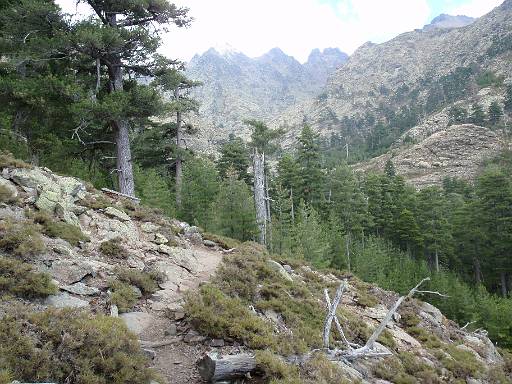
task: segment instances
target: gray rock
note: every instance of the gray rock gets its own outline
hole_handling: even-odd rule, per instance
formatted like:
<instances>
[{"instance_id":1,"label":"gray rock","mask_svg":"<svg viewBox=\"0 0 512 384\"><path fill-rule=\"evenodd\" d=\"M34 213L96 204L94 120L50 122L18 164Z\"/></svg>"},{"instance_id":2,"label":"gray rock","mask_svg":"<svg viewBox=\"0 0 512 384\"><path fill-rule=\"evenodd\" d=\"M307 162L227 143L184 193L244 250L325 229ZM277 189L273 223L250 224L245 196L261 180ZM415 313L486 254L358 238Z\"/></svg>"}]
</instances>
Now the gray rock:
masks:
<instances>
[{"instance_id":1,"label":"gray rock","mask_svg":"<svg viewBox=\"0 0 512 384\"><path fill-rule=\"evenodd\" d=\"M214 242L210 240L203 240L203 244L208 247L215 247L217 244Z\"/></svg>"},{"instance_id":2,"label":"gray rock","mask_svg":"<svg viewBox=\"0 0 512 384\"><path fill-rule=\"evenodd\" d=\"M176 324L173 323L172 325L171 323L167 330L164 331L165 336L175 336L177 333L177 329Z\"/></svg>"},{"instance_id":3,"label":"gray rock","mask_svg":"<svg viewBox=\"0 0 512 384\"><path fill-rule=\"evenodd\" d=\"M121 221L130 221L131 219L126 213L113 207L106 207L104 211L105 214L113 218L117 219Z\"/></svg>"},{"instance_id":4,"label":"gray rock","mask_svg":"<svg viewBox=\"0 0 512 384\"><path fill-rule=\"evenodd\" d=\"M52 295L45 299L45 305L52 306L58 308L84 308L89 306L89 302L72 296L65 292L56 295Z\"/></svg>"},{"instance_id":5,"label":"gray rock","mask_svg":"<svg viewBox=\"0 0 512 384\"><path fill-rule=\"evenodd\" d=\"M119 311L117 305L113 304L112 304L110 308L110 316L113 317L119 317Z\"/></svg>"},{"instance_id":6,"label":"gray rock","mask_svg":"<svg viewBox=\"0 0 512 384\"><path fill-rule=\"evenodd\" d=\"M143 232L148 233L154 233L158 231L160 227L157 225L151 222L143 222L140 227Z\"/></svg>"},{"instance_id":7,"label":"gray rock","mask_svg":"<svg viewBox=\"0 0 512 384\"><path fill-rule=\"evenodd\" d=\"M181 311L175 311L174 314L174 320L179 321L184 319L186 315L185 312Z\"/></svg>"},{"instance_id":8,"label":"gray rock","mask_svg":"<svg viewBox=\"0 0 512 384\"><path fill-rule=\"evenodd\" d=\"M88 286L81 282L80 282L70 285L66 285L60 286L60 289L68 292L73 294L87 296L97 295L100 292L98 288Z\"/></svg>"},{"instance_id":9,"label":"gray rock","mask_svg":"<svg viewBox=\"0 0 512 384\"><path fill-rule=\"evenodd\" d=\"M268 261L267 259L267 265L277 272L285 279L289 281L293 281L292 277L291 277L281 264L269 259Z\"/></svg>"},{"instance_id":10,"label":"gray rock","mask_svg":"<svg viewBox=\"0 0 512 384\"><path fill-rule=\"evenodd\" d=\"M135 294L137 298L138 298L142 297L142 293L141 289L136 286L131 285L130 287Z\"/></svg>"},{"instance_id":11,"label":"gray rock","mask_svg":"<svg viewBox=\"0 0 512 384\"><path fill-rule=\"evenodd\" d=\"M142 348L142 351L145 356L150 360L154 360L156 356L156 351L151 349Z\"/></svg>"},{"instance_id":12,"label":"gray rock","mask_svg":"<svg viewBox=\"0 0 512 384\"><path fill-rule=\"evenodd\" d=\"M222 339L212 339L209 344L212 347L224 347L225 345L225 341Z\"/></svg>"},{"instance_id":13,"label":"gray rock","mask_svg":"<svg viewBox=\"0 0 512 384\"><path fill-rule=\"evenodd\" d=\"M152 241L153 243L158 244L167 244L169 241L166 237L159 233L155 233L154 237Z\"/></svg>"},{"instance_id":14,"label":"gray rock","mask_svg":"<svg viewBox=\"0 0 512 384\"><path fill-rule=\"evenodd\" d=\"M283 266L283 267L287 273L291 274L293 271L292 267L290 265L286 264L284 265Z\"/></svg>"},{"instance_id":15,"label":"gray rock","mask_svg":"<svg viewBox=\"0 0 512 384\"><path fill-rule=\"evenodd\" d=\"M80 261L58 260L53 262L50 270L50 274L57 280L64 285L68 285L72 284L81 280L86 276L94 273L92 266Z\"/></svg>"},{"instance_id":16,"label":"gray rock","mask_svg":"<svg viewBox=\"0 0 512 384\"><path fill-rule=\"evenodd\" d=\"M123 313L118 316L124 321L124 322L130 331L138 335L145 329L152 324L154 319L152 315L145 312L126 312L128 313Z\"/></svg>"}]
</instances>

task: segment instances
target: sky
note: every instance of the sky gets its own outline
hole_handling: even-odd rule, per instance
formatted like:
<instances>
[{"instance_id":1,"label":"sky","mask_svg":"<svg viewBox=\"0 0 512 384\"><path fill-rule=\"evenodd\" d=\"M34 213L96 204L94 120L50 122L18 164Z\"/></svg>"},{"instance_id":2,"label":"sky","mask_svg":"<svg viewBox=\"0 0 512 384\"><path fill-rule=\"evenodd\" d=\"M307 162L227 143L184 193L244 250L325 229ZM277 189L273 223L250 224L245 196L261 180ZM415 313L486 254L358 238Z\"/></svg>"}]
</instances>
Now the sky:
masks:
<instances>
[{"instance_id":1,"label":"sky","mask_svg":"<svg viewBox=\"0 0 512 384\"><path fill-rule=\"evenodd\" d=\"M422 27L441 13L479 17L501 4L503 0L173 0L178 5L188 7L194 20L190 28L180 28L172 27L163 37L164 42L161 52L169 57L189 61L195 53L202 53L211 47L236 49L252 57L260 56L274 47L278 47L301 62L305 62L312 49L317 48L337 47L350 55L358 47L368 41L379 43L386 41L401 33ZM76 11L76 0L56 0L66 12Z\"/></svg>"}]
</instances>

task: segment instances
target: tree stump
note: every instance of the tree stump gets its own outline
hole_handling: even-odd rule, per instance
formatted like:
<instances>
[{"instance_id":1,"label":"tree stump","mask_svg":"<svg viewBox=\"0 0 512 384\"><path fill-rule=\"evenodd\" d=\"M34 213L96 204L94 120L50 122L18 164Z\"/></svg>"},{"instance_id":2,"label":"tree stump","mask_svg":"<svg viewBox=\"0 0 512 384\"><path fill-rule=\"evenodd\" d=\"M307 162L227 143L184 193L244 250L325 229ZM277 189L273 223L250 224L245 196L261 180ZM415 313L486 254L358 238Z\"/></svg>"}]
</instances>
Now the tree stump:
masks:
<instances>
[{"instance_id":1,"label":"tree stump","mask_svg":"<svg viewBox=\"0 0 512 384\"><path fill-rule=\"evenodd\" d=\"M207 354L197 363L199 372L202 378L207 381L213 383L217 381L228 380L243 377L248 373L256 369L256 360L254 355L249 354L227 355L219 358L216 354Z\"/></svg>"}]
</instances>

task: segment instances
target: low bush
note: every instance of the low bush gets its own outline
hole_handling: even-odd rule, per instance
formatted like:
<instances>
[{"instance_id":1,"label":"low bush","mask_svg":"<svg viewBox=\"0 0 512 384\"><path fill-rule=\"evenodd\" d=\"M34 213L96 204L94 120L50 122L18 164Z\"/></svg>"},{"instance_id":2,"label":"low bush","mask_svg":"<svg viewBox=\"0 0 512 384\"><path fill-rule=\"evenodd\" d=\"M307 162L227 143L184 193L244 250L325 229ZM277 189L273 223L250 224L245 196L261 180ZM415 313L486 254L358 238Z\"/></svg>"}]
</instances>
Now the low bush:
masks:
<instances>
[{"instance_id":1,"label":"low bush","mask_svg":"<svg viewBox=\"0 0 512 384\"><path fill-rule=\"evenodd\" d=\"M0 185L0 203L9 203L14 201L16 200L12 198L12 194L10 189L5 185Z\"/></svg>"},{"instance_id":2,"label":"low bush","mask_svg":"<svg viewBox=\"0 0 512 384\"><path fill-rule=\"evenodd\" d=\"M48 296L57 292L57 287L52 283L51 278L48 274L35 272L30 264L24 263L18 260L8 258L0 256L0 295L11 295L17 297L25 298L29 299Z\"/></svg>"},{"instance_id":3,"label":"low bush","mask_svg":"<svg viewBox=\"0 0 512 384\"><path fill-rule=\"evenodd\" d=\"M0 383L13 378L25 382L52 382L74 384L135 384L148 383L157 377L148 367L146 358L142 353L136 337L126 327L120 319L76 310L62 310L50 309L46 311L32 314L24 311L18 311L5 315L0 321Z\"/></svg>"},{"instance_id":4,"label":"low bush","mask_svg":"<svg viewBox=\"0 0 512 384\"><path fill-rule=\"evenodd\" d=\"M204 240L209 240L214 242L224 249L231 249L236 248L240 246L240 241L223 236L207 232L202 232L202 236Z\"/></svg>"},{"instance_id":5,"label":"low bush","mask_svg":"<svg viewBox=\"0 0 512 384\"><path fill-rule=\"evenodd\" d=\"M122 282L138 287L144 295L149 295L157 291L159 288L158 284L163 282L165 277L161 272L154 270L145 271L141 271L136 269L126 268L117 268L115 272L119 280Z\"/></svg>"},{"instance_id":6,"label":"low bush","mask_svg":"<svg viewBox=\"0 0 512 384\"><path fill-rule=\"evenodd\" d=\"M108 257L122 259L126 259L128 255L126 250L121 243L122 239L117 237L103 242L100 245L99 249L102 254Z\"/></svg>"},{"instance_id":7,"label":"low bush","mask_svg":"<svg viewBox=\"0 0 512 384\"><path fill-rule=\"evenodd\" d=\"M442 349L450 355L448 356L444 355L441 360L445 368L452 372L455 378L460 378L465 379L469 377L479 377L484 370L483 366L476 358L472 352L459 348L452 344L445 344Z\"/></svg>"},{"instance_id":8,"label":"low bush","mask_svg":"<svg viewBox=\"0 0 512 384\"><path fill-rule=\"evenodd\" d=\"M44 211L39 211L28 215L30 216L35 223L41 224L43 228L42 230L45 235L54 238L60 238L75 246L84 241L89 241L89 237L82 233L81 229L75 225L64 222Z\"/></svg>"},{"instance_id":9,"label":"low bush","mask_svg":"<svg viewBox=\"0 0 512 384\"><path fill-rule=\"evenodd\" d=\"M17 256L24 257L30 257L41 253L45 251L45 245L41 236L41 228L29 220L24 220L15 222L9 219L0 222L0 249L10 252Z\"/></svg>"},{"instance_id":10,"label":"low bush","mask_svg":"<svg viewBox=\"0 0 512 384\"><path fill-rule=\"evenodd\" d=\"M110 298L110 302L118 307L119 312L128 312L133 309L133 308L138 301L138 296L132 286L126 283L116 280L110 282L109 286L112 292L112 294Z\"/></svg>"}]
</instances>

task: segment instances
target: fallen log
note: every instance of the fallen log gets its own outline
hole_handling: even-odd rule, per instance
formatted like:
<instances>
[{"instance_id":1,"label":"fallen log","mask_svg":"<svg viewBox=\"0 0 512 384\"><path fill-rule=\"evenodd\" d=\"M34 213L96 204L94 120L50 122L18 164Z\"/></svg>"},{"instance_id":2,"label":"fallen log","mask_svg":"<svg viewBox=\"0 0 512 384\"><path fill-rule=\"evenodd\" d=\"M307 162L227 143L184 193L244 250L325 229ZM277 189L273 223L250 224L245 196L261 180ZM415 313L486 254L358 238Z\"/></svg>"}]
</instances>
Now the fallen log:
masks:
<instances>
[{"instance_id":1,"label":"fallen log","mask_svg":"<svg viewBox=\"0 0 512 384\"><path fill-rule=\"evenodd\" d=\"M214 383L218 381L235 379L245 376L256 369L256 360L254 355L245 353L234 355L228 355L220 357L214 353L209 353L204 356L197 364L199 372L202 378L210 383Z\"/></svg>"}]
</instances>

